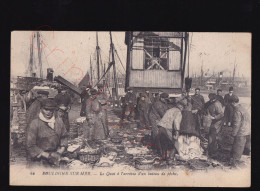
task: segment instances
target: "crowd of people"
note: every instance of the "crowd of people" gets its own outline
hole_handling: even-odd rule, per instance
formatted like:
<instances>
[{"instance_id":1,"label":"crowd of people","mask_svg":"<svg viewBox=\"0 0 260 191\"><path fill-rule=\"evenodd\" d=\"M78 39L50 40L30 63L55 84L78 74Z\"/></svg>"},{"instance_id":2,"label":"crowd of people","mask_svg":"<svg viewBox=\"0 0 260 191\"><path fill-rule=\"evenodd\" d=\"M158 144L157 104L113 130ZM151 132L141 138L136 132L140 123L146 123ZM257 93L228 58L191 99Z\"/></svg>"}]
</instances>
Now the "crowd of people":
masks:
<instances>
[{"instance_id":1,"label":"crowd of people","mask_svg":"<svg viewBox=\"0 0 260 191\"><path fill-rule=\"evenodd\" d=\"M230 154L230 164L235 166L238 164L242 154L250 155L251 147L251 128L250 115L243 106L239 104L239 98L233 94L233 88L230 86L228 94L223 97L221 89L217 90L217 94L211 92L208 96L210 101L205 102L204 98L200 93L200 89L196 87L194 95L190 95L190 91L183 91L181 96L175 99L169 97L167 93L160 91L156 94L150 93L148 89L137 97L132 88L127 88L127 92L123 103L122 120L126 120L130 121L139 120L141 126L151 128L151 148L169 164L173 164L177 153L183 160L195 157L199 157L204 154L210 158L214 158L218 150L218 137L222 129L229 126L233 129L232 134L234 141L232 150ZM28 126L26 132L26 142L29 165L34 167L34 164L48 166L57 164L68 145L68 133L70 128L69 117L68 118L71 103L71 99L65 87L54 99L48 99L48 91L41 90L37 92L38 97L30 105L26 112ZM92 86L83 87L83 92L81 96L81 106L80 117L87 117L83 124L83 136L87 141L102 140L107 139L110 135L107 118L107 109L108 99L100 84L95 90ZM201 148L201 139L205 139L209 142L207 148Z\"/></svg>"},{"instance_id":2,"label":"crowd of people","mask_svg":"<svg viewBox=\"0 0 260 191\"><path fill-rule=\"evenodd\" d=\"M200 93L200 89L196 87L194 95L190 95L190 91L183 91L181 96L175 99L171 99L167 93L161 92L154 94L150 94L148 89L137 98L132 89L128 87L123 110L123 119L132 120L138 118L143 126L149 126L151 129L151 141L153 150L171 164L174 160L177 153L183 159L188 159L196 157L200 157L204 154L209 158L216 158L218 154L220 135L223 128L232 127L232 135L234 138L233 148L230 154L230 165L235 166L238 164L242 154L250 155L251 147L251 128L250 115L243 106L239 104L239 98L233 92L233 87L230 87L228 93L223 98L221 89L217 89L217 93L208 93L209 102L205 102L204 97ZM202 139L208 143L206 148L201 146Z\"/></svg>"}]
</instances>

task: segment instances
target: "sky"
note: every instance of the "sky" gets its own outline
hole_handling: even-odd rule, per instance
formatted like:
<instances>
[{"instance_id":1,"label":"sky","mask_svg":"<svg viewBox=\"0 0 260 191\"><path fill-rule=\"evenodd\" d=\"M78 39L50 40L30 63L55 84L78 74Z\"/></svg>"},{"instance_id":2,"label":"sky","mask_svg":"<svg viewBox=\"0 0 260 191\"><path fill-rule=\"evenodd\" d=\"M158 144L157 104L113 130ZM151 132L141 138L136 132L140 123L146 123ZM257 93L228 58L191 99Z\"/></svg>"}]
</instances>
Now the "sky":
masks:
<instances>
[{"instance_id":1,"label":"sky","mask_svg":"<svg viewBox=\"0 0 260 191\"><path fill-rule=\"evenodd\" d=\"M189 60L190 76L195 73L199 76L202 63L203 62L203 71L216 72L224 71L224 76L230 76L234 66L235 61L237 65L237 75L247 77L251 77L251 33L190 33L190 44L191 44ZM96 39L96 32L90 32L60 31L41 31L41 46L44 77L46 76L46 69L50 67L54 69L54 76L60 75L70 81L74 82L83 77L90 67L90 57L95 57ZM11 34L11 76L25 76L30 57L30 46L32 37L34 33L33 31L13 31ZM112 32L112 36L114 45L124 66L123 68L116 57L116 62L118 73L125 73L126 57L127 46L124 44L125 32ZM101 51L101 58L103 63L108 63L109 57L110 42L109 31L105 32L98 32L99 44ZM38 49L36 45L34 45L34 50L37 54ZM95 62L93 58L91 62Z\"/></svg>"}]
</instances>

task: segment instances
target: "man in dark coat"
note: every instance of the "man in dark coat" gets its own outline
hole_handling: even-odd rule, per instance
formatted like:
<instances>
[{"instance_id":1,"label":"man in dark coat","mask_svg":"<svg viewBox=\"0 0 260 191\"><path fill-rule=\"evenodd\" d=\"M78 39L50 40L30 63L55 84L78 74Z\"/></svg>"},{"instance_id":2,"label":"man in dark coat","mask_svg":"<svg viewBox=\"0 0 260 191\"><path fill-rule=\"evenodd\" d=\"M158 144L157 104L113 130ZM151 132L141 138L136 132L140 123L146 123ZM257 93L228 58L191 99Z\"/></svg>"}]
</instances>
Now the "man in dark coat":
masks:
<instances>
[{"instance_id":1,"label":"man in dark coat","mask_svg":"<svg viewBox=\"0 0 260 191\"><path fill-rule=\"evenodd\" d=\"M201 113L203 109L205 102L205 101L202 95L200 95L200 88L196 88L195 90L195 94L192 96L191 97L192 109L195 113L197 122L200 129L202 128L201 121L201 117L202 113Z\"/></svg>"},{"instance_id":2,"label":"man in dark coat","mask_svg":"<svg viewBox=\"0 0 260 191\"><path fill-rule=\"evenodd\" d=\"M106 137L110 136L109 135L108 122L107 112L108 102L108 97L104 91L104 85L100 84L98 84L97 87L98 88L97 99L101 106L101 108L99 114L100 118L104 128Z\"/></svg>"},{"instance_id":3,"label":"man in dark coat","mask_svg":"<svg viewBox=\"0 0 260 191\"><path fill-rule=\"evenodd\" d=\"M82 91L83 91L81 97L81 107L80 116L82 117L86 116L86 101L90 96L89 90L93 87L90 85L86 86L88 87L83 86Z\"/></svg>"},{"instance_id":4,"label":"man in dark coat","mask_svg":"<svg viewBox=\"0 0 260 191\"><path fill-rule=\"evenodd\" d=\"M231 105L231 101L234 97L235 95L233 93L233 87L230 87L229 89L229 93L224 96L225 112L224 111L225 115L225 118L224 125L228 124L226 125L231 126L232 119L233 115L233 106Z\"/></svg>"},{"instance_id":5,"label":"man in dark coat","mask_svg":"<svg viewBox=\"0 0 260 191\"><path fill-rule=\"evenodd\" d=\"M68 108L67 111L68 111L69 109L70 103L71 105L71 100L70 96L67 92L66 88L63 88L60 93L55 96L54 100L57 104L58 106L63 105ZM70 125L69 121L69 117L68 112L67 112L66 112L64 116L63 121L66 127L67 131L69 131Z\"/></svg>"},{"instance_id":6,"label":"man in dark coat","mask_svg":"<svg viewBox=\"0 0 260 191\"><path fill-rule=\"evenodd\" d=\"M145 95L143 94L140 95L140 100L138 101L137 108L138 110L140 123L141 123L144 127L146 122L147 122L145 118L145 114L144 113L147 106L145 105L147 104L145 100Z\"/></svg>"},{"instance_id":7,"label":"man in dark coat","mask_svg":"<svg viewBox=\"0 0 260 191\"><path fill-rule=\"evenodd\" d=\"M217 143L217 136L218 136L223 124L224 115L224 111L222 106L220 102L217 100L216 99L216 94L212 93L210 93L209 96L210 101L208 106L207 109L209 114L210 114L212 121L209 131L209 136L208 141L209 139L208 148L208 153L210 157L214 157L215 153L216 154L218 146Z\"/></svg>"},{"instance_id":8,"label":"man in dark coat","mask_svg":"<svg viewBox=\"0 0 260 191\"><path fill-rule=\"evenodd\" d=\"M153 105L152 103L151 109L149 113L149 120L152 130L152 144L156 143L155 142L155 138L157 135L159 130L157 124L162 118L166 112L169 108L166 101L169 96L167 93L162 93L160 96L160 100L157 100Z\"/></svg>"},{"instance_id":9,"label":"man in dark coat","mask_svg":"<svg viewBox=\"0 0 260 191\"><path fill-rule=\"evenodd\" d=\"M37 92L38 96L35 101L31 104L26 113L26 121L29 126L31 122L31 121L36 118L37 118L40 112L41 105L41 101L42 101L48 98L49 93L48 91L40 90L38 91Z\"/></svg>"},{"instance_id":10,"label":"man in dark coat","mask_svg":"<svg viewBox=\"0 0 260 191\"><path fill-rule=\"evenodd\" d=\"M239 104L239 98L236 96L232 96L234 97L230 100L232 105L234 108L234 112L232 124L232 130L233 128L232 134L234 137L234 141L231 154L231 158L230 161L231 165L236 166L241 158L242 154L249 155L250 155L251 151L251 119L249 114L243 106Z\"/></svg>"},{"instance_id":11,"label":"man in dark coat","mask_svg":"<svg viewBox=\"0 0 260 191\"><path fill-rule=\"evenodd\" d=\"M125 99L123 109L123 121L127 116L127 119L131 121L133 120L135 115L134 108L136 105L136 100L137 102L136 96L133 92L132 88L127 88L127 92L125 96Z\"/></svg>"},{"instance_id":12,"label":"man in dark coat","mask_svg":"<svg viewBox=\"0 0 260 191\"><path fill-rule=\"evenodd\" d=\"M222 95L220 94L222 94L222 90L220 89L218 89L217 92L216 98L222 105L222 106L226 105L224 103L224 99Z\"/></svg>"},{"instance_id":13,"label":"man in dark coat","mask_svg":"<svg viewBox=\"0 0 260 191\"><path fill-rule=\"evenodd\" d=\"M68 135L65 126L63 122L60 118L55 118L54 113L57 107L56 103L52 100L46 99L41 102L40 112L36 119L32 120L30 124L26 133L26 147L27 145L29 167L39 166L48 167L59 166L60 159L68 144Z\"/></svg>"}]
</instances>

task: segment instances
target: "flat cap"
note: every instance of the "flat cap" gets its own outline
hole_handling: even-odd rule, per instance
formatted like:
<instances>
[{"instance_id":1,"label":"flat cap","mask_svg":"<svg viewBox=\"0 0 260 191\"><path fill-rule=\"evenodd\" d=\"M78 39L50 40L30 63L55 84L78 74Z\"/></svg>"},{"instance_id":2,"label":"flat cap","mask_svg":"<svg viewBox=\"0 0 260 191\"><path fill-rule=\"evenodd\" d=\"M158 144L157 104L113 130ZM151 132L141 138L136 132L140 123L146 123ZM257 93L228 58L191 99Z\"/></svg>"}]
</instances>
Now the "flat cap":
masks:
<instances>
[{"instance_id":1,"label":"flat cap","mask_svg":"<svg viewBox=\"0 0 260 191\"><path fill-rule=\"evenodd\" d=\"M163 93L159 96L162 98L168 98L169 96L169 94L164 92L165 93Z\"/></svg>"},{"instance_id":2,"label":"flat cap","mask_svg":"<svg viewBox=\"0 0 260 191\"><path fill-rule=\"evenodd\" d=\"M230 98L230 102L233 103L238 103L239 102L239 98L235 95L234 95Z\"/></svg>"},{"instance_id":3,"label":"flat cap","mask_svg":"<svg viewBox=\"0 0 260 191\"><path fill-rule=\"evenodd\" d=\"M187 101L186 100L182 100L180 101L179 101L175 104L180 105L182 105L184 108L187 104Z\"/></svg>"},{"instance_id":4,"label":"flat cap","mask_svg":"<svg viewBox=\"0 0 260 191\"><path fill-rule=\"evenodd\" d=\"M200 91L200 88L195 88L195 91L198 90Z\"/></svg>"},{"instance_id":5,"label":"flat cap","mask_svg":"<svg viewBox=\"0 0 260 191\"><path fill-rule=\"evenodd\" d=\"M54 101L50 99L45 99L41 101L41 106L42 108L51 109L56 109L57 107L57 103Z\"/></svg>"},{"instance_id":6,"label":"flat cap","mask_svg":"<svg viewBox=\"0 0 260 191\"><path fill-rule=\"evenodd\" d=\"M233 87L231 87L230 86L229 91L233 91Z\"/></svg>"},{"instance_id":7,"label":"flat cap","mask_svg":"<svg viewBox=\"0 0 260 191\"><path fill-rule=\"evenodd\" d=\"M38 93L36 94L42 94L48 96L49 94L49 92L48 91L40 90L36 92Z\"/></svg>"},{"instance_id":8,"label":"flat cap","mask_svg":"<svg viewBox=\"0 0 260 191\"><path fill-rule=\"evenodd\" d=\"M208 95L209 99L215 99L216 98L216 94L215 93L211 93Z\"/></svg>"},{"instance_id":9,"label":"flat cap","mask_svg":"<svg viewBox=\"0 0 260 191\"><path fill-rule=\"evenodd\" d=\"M127 87L126 90L129 91L133 89L131 87Z\"/></svg>"}]
</instances>

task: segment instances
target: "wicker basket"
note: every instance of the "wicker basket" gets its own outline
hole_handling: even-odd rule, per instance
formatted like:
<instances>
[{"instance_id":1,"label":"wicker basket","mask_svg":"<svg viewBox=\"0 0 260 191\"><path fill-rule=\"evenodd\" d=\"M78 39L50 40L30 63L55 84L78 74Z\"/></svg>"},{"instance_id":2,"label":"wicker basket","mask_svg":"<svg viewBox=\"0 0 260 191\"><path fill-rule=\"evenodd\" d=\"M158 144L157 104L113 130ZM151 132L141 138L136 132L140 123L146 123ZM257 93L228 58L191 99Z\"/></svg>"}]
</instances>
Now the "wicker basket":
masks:
<instances>
[{"instance_id":1,"label":"wicker basket","mask_svg":"<svg viewBox=\"0 0 260 191\"><path fill-rule=\"evenodd\" d=\"M141 159L136 159L135 162L135 168L141 170L149 170L153 168L154 166L154 161L145 162Z\"/></svg>"},{"instance_id":2,"label":"wicker basket","mask_svg":"<svg viewBox=\"0 0 260 191\"><path fill-rule=\"evenodd\" d=\"M100 153L79 153L78 156L79 156L79 160L84 163L89 163L94 164L98 162L99 162L101 155L100 157Z\"/></svg>"}]
</instances>

